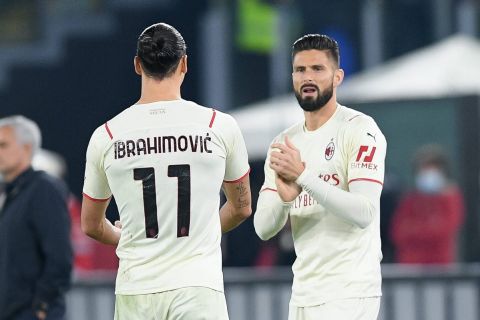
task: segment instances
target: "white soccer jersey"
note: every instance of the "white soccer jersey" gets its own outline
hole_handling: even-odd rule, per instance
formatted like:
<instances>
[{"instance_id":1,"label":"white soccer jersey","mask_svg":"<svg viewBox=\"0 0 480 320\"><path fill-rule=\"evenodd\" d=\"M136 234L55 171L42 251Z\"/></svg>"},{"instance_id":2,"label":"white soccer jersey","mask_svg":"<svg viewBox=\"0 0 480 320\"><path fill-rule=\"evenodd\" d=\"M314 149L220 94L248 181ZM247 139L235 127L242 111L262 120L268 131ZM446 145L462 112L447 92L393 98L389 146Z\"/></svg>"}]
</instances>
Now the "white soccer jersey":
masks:
<instances>
[{"instance_id":1,"label":"white soccer jersey","mask_svg":"<svg viewBox=\"0 0 480 320\"><path fill-rule=\"evenodd\" d=\"M183 287L202 286L223 292L223 280L220 243L221 233L219 214L219 194L222 183L238 180L248 173L249 168L246 149L243 138L236 122L231 116L184 100L174 100L131 106L96 130L92 136L88 147L84 187L83 191L86 197L99 200L108 199L113 193L120 215L120 220L123 226L117 252L120 261L116 285L116 293L125 295L161 292Z\"/></svg>"},{"instance_id":2,"label":"white soccer jersey","mask_svg":"<svg viewBox=\"0 0 480 320\"><path fill-rule=\"evenodd\" d=\"M367 228L362 229L328 211L306 192L302 191L290 208L290 219L297 258L293 266L294 276L291 305L302 307L318 305L332 300L356 297L372 297L381 295L381 275L380 271L381 251L379 213L377 211L373 221ZM343 190L349 191L349 183L360 180L383 184L386 143L385 138L372 118L352 109L337 104L336 112L325 124L315 131L306 131L303 122L291 127L275 138L274 142L283 142L286 135L300 151L301 156L308 169L322 180ZM268 165L270 161L268 155L265 167L265 181L261 192L276 191L274 171Z\"/></svg>"}]
</instances>

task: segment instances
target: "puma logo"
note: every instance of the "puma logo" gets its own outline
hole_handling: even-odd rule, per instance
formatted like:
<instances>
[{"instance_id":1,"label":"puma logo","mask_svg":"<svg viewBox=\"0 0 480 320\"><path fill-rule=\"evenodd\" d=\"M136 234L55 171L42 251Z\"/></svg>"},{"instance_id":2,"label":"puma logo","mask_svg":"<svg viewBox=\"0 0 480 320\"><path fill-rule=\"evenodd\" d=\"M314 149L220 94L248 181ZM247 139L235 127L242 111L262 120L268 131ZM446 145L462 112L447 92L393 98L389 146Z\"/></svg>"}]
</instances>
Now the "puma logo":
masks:
<instances>
[{"instance_id":1,"label":"puma logo","mask_svg":"<svg viewBox=\"0 0 480 320\"><path fill-rule=\"evenodd\" d=\"M367 132L367 135L373 138L376 143L376 135L372 135L372 134Z\"/></svg>"}]
</instances>

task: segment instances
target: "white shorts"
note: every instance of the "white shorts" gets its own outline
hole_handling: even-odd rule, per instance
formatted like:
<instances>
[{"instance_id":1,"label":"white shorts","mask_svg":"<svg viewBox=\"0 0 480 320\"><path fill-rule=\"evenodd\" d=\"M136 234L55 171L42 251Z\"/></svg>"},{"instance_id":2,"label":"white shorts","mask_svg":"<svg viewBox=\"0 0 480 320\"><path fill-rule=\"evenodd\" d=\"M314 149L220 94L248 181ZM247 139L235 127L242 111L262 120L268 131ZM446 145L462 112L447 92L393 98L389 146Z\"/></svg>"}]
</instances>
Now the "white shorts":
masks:
<instances>
[{"instance_id":1,"label":"white shorts","mask_svg":"<svg viewBox=\"0 0 480 320\"><path fill-rule=\"evenodd\" d=\"M289 305L289 315L288 320L367 320L376 320L379 314L380 302L380 297L374 297L372 298L356 298L336 300L316 306L308 307L300 307Z\"/></svg>"},{"instance_id":2,"label":"white shorts","mask_svg":"<svg viewBox=\"0 0 480 320\"><path fill-rule=\"evenodd\" d=\"M201 287L188 287L159 293L136 295L116 295L115 310L115 320L228 320L228 315L226 302L224 293L209 288Z\"/></svg>"}]
</instances>

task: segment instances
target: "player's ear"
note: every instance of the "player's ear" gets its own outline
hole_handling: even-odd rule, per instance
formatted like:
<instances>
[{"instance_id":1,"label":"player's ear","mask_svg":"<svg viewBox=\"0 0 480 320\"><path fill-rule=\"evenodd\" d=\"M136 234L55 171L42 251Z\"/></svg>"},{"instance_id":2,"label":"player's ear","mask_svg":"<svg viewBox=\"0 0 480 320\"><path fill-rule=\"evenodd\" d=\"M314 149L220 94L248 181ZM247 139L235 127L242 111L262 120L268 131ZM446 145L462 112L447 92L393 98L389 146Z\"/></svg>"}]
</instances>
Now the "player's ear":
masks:
<instances>
[{"instance_id":1,"label":"player's ear","mask_svg":"<svg viewBox=\"0 0 480 320\"><path fill-rule=\"evenodd\" d=\"M344 70L339 68L335 70L334 75L333 86L335 87L339 86L342 82L344 77Z\"/></svg>"},{"instance_id":2,"label":"player's ear","mask_svg":"<svg viewBox=\"0 0 480 320\"><path fill-rule=\"evenodd\" d=\"M186 74L188 69L187 64L187 55L185 55L181 58L180 65L180 72L184 74Z\"/></svg>"},{"instance_id":3,"label":"player's ear","mask_svg":"<svg viewBox=\"0 0 480 320\"><path fill-rule=\"evenodd\" d=\"M134 69L136 74L138 75L142 75L142 67L140 62L140 58L137 56L135 56L134 59Z\"/></svg>"}]
</instances>

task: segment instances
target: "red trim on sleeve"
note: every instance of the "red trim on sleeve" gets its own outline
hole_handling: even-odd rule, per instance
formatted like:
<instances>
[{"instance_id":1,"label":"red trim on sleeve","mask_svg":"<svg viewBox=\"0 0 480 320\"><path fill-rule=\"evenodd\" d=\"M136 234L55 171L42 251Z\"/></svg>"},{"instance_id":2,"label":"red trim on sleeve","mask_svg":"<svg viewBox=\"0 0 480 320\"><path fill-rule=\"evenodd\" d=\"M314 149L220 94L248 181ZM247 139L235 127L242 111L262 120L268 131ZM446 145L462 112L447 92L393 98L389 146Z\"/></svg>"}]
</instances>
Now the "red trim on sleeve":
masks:
<instances>
[{"instance_id":1,"label":"red trim on sleeve","mask_svg":"<svg viewBox=\"0 0 480 320\"><path fill-rule=\"evenodd\" d=\"M358 181L365 181L377 183L383 186L383 182L382 182L378 180L366 178L356 178L351 180L347 183L350 184L351 182Z\"/></svg>"},{"instance_id":2,"label":"red trim on sleeve","mask_svg":"<svg viewBox=\"0 0 480 320\"><path fill-rule=\"evenodd\" d=\"M236 183L243 179L244 178L249 174L251 169L249 168L247 172L244 175L237 179L232 181L224 180L225 183Z\"/></svg>"},{"instance_id":3,"label":"red trim on sleeve","mask_svg":"<svg viewBox=\"0 0 480 320\"><path fill-rule=\"evenodd\" d=\"M104 202L110 200L111 197L109 197L105 199L97 199L90 196L85 193L83 193L83 196L92 201L97 202Z\"/></svg>"},{"instance_id":4,"label":"red trim on sleeve","mask_svg":"<svg viewBox=\"0 0 480 320\"><path fill-rule=\"evenodd\" d=\"M104 126L111 140L112 138L113 140L113 136L109 128L108 123L107 121Z\"/></svg>"},{"instance_id":5,"label":"red trim on sleeve","mask_svg":"<svg viewBox=\"0 0 480 320\"><path fill-rule=\"evenodd\" d=\"M209 126L209 128L212 128L216 115L216 110L214 109L212 109L213 112Z\"/></svg>"},{"instance_id":6,"label":"red trim on sleeve","mask_svg":"<svg viewBox=\"0 0 480 320\"><path fill-rule=\"evenodd\" d=\"M268 191L278 192L277 191L277 190L272 188L268 188L268 187L263 189L259 192Z\"/></svg>"}]
</instances>

